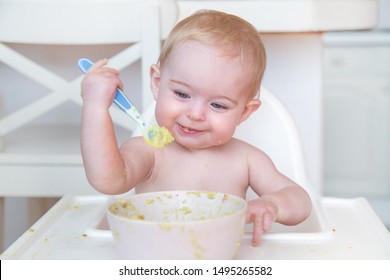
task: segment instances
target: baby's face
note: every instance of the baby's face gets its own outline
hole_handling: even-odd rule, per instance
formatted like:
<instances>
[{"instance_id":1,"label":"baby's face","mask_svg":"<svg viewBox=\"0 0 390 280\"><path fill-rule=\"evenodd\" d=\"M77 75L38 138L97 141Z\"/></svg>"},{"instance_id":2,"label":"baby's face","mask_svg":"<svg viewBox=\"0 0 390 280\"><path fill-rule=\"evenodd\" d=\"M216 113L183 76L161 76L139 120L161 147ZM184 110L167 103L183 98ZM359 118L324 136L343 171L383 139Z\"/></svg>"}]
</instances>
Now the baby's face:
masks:
<instances>
[{"instance_id":1,"label":"baby's face","mask_svg":"<svg viewBox=\"0 0 390 280\"><path fill-rule=\"evenodd\" d=\"M173 135L176 142L190 149L201 149L223 144L229 141L233 135L237 125L242 121L245 114L248 97L247 87L249 73L242 64L239 57L225 56L220 49L202 44L194 41L189 41L174 47L162 69L157 69L158 78L154 80L152 72L152 81L156 86L154 93L157 98L156 117L158 124L167 128Z\"/></svg>"}]
</instances>

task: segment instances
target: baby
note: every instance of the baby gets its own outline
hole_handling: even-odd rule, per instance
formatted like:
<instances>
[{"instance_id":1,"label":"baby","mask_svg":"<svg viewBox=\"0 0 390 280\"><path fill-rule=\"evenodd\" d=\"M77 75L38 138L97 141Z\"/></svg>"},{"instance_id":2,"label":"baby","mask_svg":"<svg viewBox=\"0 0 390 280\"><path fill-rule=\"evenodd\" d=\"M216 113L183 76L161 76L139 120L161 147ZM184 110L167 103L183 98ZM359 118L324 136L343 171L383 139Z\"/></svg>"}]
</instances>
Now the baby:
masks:
<instances>
[{"instance_id":1,"label":"baby","mask_svg":"<svg viewBox=\"0 0 390 280\"><path fill-rule=\"evenodd\" d=\"M287 225L295 225L305 220L311 212L311 200L304 189L278 171L269 157L262 151L233 137L236 127L261 106L258 94L266 63L265 49L255 28L247 22L237 16L215 11L200 11L178 23L167 38L159 58L158 64L152 65L150 71L151 87L156 103L155 115L158 124L168 129L176 140L163 148L155 148L147 144L141 136L131 138L118 148L112 120L108 110L113 101L116 87L123 87L117 70L107 67L107 60L103 59L93 65L82 82L83 102L82 115L81 148L86 174L90 183L97 191L107 194L122 194L134 188L137 193L143 192L177 190L198 190L224 192L245 198L249 186L258 194L259 198L248 202L247 223L254 223L254 230L252 244L258 246L263 233L269 230L274 221Z\"/></svg>"}]
</instances>

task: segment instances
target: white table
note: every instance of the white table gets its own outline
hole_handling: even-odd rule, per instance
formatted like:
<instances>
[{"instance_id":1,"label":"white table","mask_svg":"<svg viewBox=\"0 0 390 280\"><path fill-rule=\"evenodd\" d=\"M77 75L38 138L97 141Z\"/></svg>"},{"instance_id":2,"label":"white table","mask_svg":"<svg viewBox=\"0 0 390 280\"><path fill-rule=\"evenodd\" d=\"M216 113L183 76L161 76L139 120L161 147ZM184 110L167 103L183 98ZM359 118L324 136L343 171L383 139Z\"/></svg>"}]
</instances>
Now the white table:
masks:
<instances>
[{"instance_id":1,"label":"white table","mask_svg":"<svg viewBox=\"0 0 390 280\"><path fill-rule=\"evenodd\" d=\"M236 259L255 259L274 260L299 259L390 259L390 234L371 208L365 199L348 199L322 198L320 202L325 215L315 215L313 220L296 227L275 226L273 232L264 235L262 243L259 247L251 247L249 235L243 238ZM79 197L75 196L65 196L60 201L1 255L1 259L38 259L42 260L55 259L119 259L111 234L105 221L105 212L110 199L104 196Z\"/></svg>"}]
</instances>

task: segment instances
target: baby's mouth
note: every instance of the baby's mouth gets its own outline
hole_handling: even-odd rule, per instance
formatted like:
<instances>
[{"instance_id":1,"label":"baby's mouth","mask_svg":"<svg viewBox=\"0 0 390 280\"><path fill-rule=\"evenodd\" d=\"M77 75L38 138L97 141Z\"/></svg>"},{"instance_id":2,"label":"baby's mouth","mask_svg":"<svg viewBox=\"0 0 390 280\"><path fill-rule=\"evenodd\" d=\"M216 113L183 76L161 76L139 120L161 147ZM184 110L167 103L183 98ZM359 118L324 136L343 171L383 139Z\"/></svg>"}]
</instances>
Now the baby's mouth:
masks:
<instances>
[{"instance_id":1,"label":"baby's mouth","mask_svg":"<svg viewBox=\"0 0 390 280\"><path fill-rule=\"evenodd\" d=\"M187 127L183 126L179 124L179 128L183 131L187 133L198 133L202 131L194 129Z\"/></svg>"}]
</instances>

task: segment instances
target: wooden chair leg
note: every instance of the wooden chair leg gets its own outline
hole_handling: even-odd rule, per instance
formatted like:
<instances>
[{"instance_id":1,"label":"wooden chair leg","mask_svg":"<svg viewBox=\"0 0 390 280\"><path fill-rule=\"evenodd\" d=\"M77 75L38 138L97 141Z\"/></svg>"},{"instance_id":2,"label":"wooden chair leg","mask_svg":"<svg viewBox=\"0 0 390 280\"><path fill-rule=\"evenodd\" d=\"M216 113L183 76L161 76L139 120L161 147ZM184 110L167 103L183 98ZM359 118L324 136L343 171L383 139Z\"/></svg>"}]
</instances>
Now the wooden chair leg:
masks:
<instances>
[{"instance_id":1,"label":"wooden chair leg","mask_svg":"<svg viewBox=\"0 0 390 280\"><path fill-rule=\"evenodd\" d=\"M57 198L29 198L28 201L28 210L29 208L28 218L29 224L32 225L48 211L59 199Z\"/></svg>"}]
</instances>

